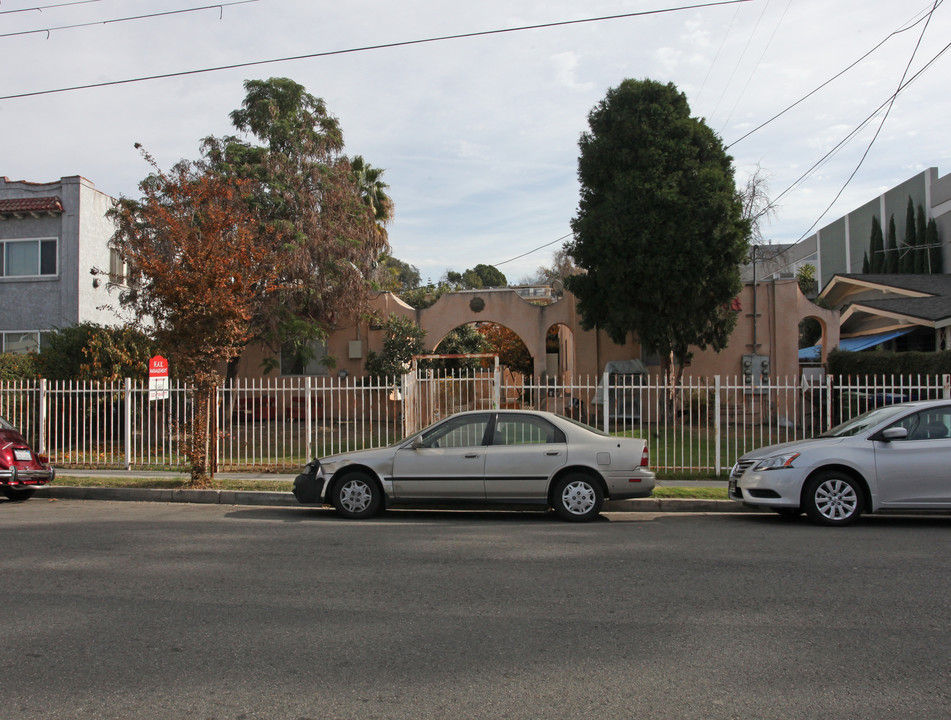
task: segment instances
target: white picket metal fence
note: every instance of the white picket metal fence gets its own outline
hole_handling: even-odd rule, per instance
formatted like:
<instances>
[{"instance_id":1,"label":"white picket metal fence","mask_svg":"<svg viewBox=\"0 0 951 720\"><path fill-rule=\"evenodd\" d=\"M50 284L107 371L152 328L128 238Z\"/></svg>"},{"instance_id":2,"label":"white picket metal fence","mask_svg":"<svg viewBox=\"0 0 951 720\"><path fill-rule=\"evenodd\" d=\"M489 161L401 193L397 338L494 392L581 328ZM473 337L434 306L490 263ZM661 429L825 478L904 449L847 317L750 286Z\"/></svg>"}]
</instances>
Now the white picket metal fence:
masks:
<instances>
[{"instance_id":1,"label":"white picket metal fence","mask_svg":"<svg viewBox=\"0 0 951 720\"><path fill-rule=\"evenodd\" d=\"M387 445L451 413L472 409L525 408L548 410L592 425L612 434L647 438L652 467L665 475L706 476L725 474L740 455L755 447L812 436L877 405L919 399L951 398L951 375L908 377L827 377L817 380L801 377L763 380L721 376L685 379L672 398L665 385L654 378L608 375L541 384L513 381L510 375L490 370L459 374L424 371L397 379L308 377L240 381L218 390L213 452L216 470L292 472L315 456ZM117 383L0 382L0 414L18 427L40 452L47 453L56 467L74 468L178 470L186 468L185 440L192 411L192 389L174 381L163 399L151 399L148 384L127 380Z\"/></svg>"}]
</instances>

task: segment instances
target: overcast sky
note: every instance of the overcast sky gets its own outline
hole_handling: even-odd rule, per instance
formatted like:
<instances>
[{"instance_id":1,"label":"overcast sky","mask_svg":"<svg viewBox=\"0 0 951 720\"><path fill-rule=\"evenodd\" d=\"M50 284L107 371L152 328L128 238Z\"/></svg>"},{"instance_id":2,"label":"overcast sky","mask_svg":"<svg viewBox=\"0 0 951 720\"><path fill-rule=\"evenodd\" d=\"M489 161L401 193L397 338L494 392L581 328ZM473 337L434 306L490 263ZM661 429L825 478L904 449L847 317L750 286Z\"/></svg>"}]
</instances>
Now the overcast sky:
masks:
<instances>
[{"instance_id":1,"label":"overcast sky","mask_svg":"<svg viewBox=\"0 0 951 720\"><path fill-rule=\"evenodd\" d=\"M4 0L0 6L0 174L12 180L46 182L81 174L110 196L137 195L137 184L149 169L133 146L140 141L165 169L181 158L196 158L201 137L233 133L227 115L244 100L243 80L287 76L324 100L343 127L347 151L384 170L396 210L389 234L394 255L419 267L424 281L481 263L497 265L513 283L551 261L577 209L577 142L593 106L626 77L675 83L686 95L694 115L704 118L730 148L740 182L759 165L769 177L770 196L778 197L890 99L903 80L923 72L898 96L860 169L849 182L884 117L884 109L838 152L782 197L765 235L772 242L792 242L928 167L948 173L951 51L935 59L951 39L951 7L939 5L925 27L933 3L925 0L759 0L315 57L65 92L13 97L29 93L426 39L684 7L664 0L483 0L477 3L446 0L261 0L122 22L112 20L210 6L201 0ZM741 141L743 135L816 89L884 41L868 58L776 120ZM848 183L832 210L826 208Z\"/></svg>"}]
</instances>

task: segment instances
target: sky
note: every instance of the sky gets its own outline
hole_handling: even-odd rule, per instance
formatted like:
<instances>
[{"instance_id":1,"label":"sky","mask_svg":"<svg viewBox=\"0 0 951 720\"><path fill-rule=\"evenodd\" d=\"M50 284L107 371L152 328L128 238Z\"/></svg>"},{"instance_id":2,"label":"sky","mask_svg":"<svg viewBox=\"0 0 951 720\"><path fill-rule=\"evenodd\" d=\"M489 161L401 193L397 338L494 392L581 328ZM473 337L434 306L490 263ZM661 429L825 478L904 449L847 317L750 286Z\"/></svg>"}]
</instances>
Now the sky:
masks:
<instances>
[{"instance_id":1,"label":"sky","mask_svg":"<svg viewBox=\"0 0 951 720\"><path fill-rule=\"evenodd\" d=\"M383 170L396 211L388 234L393 255L419 268L424 283L483 263L497 266L514 284L548 264L568 236L578 203L577 146L593 107L626 77L674 83L686 96L692 112L717 132L733 158L739 185L759 167L776 207L762 231L766 242L792 243L928 167L948 173L951 51L941 55L951 37L951 6L924 0L752 0L722 4L640 0L482 0L478 3L443 0L256 0L209 5L208 0L2 0L0 15L0 177L42 183L80 174L109 196L138 196L137 184L150 170L134 146L140 142L163 168L198 155L201 138L233 134L228 114L242 104L244 80L289 77L323 100L343 127L346 151ZM780 117L747 134L797 102Z\"/></svg>"}]
</instances>

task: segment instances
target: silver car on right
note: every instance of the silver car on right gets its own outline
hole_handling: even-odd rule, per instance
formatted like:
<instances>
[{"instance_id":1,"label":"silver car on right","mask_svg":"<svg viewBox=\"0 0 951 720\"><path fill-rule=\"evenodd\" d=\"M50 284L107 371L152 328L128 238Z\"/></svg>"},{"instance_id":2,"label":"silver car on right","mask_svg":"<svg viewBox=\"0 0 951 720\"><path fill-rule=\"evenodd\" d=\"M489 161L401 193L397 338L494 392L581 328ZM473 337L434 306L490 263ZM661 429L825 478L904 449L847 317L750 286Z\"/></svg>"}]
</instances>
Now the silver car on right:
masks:
<instances>
[{"instance_id":1,"label":"silver car on right","mask_svg":"<svg viewBox=\"0 0 951 720\"><path fill-rule=\"evenodd\" d=\"M951 399L905 403L880 407L853 418L812 439L764 447L743 455L732 469L729 482L729 497L749 506L771 509L783 515L796 515L804 512L815 522L827 525L848 525L865 513L906 510L951 510Z\"/></svg>"}]
</instances>

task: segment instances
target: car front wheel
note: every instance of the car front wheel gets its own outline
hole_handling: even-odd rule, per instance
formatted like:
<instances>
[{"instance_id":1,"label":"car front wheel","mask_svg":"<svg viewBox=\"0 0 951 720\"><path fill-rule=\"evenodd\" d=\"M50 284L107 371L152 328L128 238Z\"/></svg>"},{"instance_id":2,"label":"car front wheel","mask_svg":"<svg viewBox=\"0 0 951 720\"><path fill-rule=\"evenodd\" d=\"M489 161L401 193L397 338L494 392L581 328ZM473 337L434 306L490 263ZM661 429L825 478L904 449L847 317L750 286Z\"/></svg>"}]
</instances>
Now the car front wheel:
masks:
<instances>
[{"instance_id":1,"label":"car front wheel","mask_svg":"<svg viewBox=\"0 0 951 720\"><path fill-rule=\"evenodd\" d=\"M553 495L553 503L554 509L559 516L566 520L579 522L592 520L600 513L604 496L600 484L584 475L568 475L557 483Z\"/></svg>"},{"instance_id":2,"label":"car front wheel","mask_svg":"<svg viewBox=\"0 0 951 720\"><path fill-rule=\"evenodd\" d=\"M339 482L335 484L331 499L332 503L339 515L352 519L361 519L373 516L380 510L382 503L382 491L377 484L368 475L361 473L350 473Z\"/></svg>"},{"instance_id":3,"label":"car front wheel","mask_svg":"<svg viewBox=\"0 0 951 720\"><path fill-rule=\"evenodd\" d=\"M843 473L832 471L817 474L807 485L804 500L805 510L810 519L818 523L828 525L848 525L857 520L862 512L864 495L861 487L855 479Z\"/></svg>"}]
</instances>

